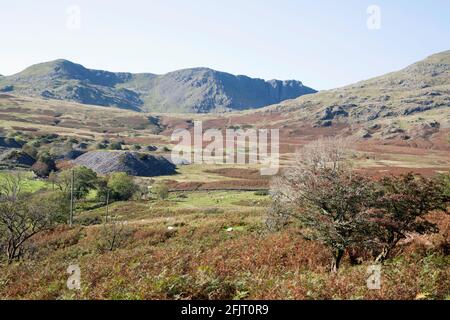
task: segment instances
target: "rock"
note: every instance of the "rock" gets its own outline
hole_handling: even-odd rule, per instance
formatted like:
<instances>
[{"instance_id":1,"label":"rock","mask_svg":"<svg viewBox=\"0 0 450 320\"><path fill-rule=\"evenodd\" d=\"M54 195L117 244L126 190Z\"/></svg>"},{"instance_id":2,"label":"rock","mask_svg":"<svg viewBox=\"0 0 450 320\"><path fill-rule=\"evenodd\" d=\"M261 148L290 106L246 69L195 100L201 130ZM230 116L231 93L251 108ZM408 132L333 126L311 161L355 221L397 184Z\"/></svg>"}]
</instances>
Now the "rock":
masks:
<instances>
[{"instance_id":1,"label":"rock","mask_svg":"<svg viewBox=\"0 0 450 320\"><path fill-rule=\"evenodd\" d=\"M379 124L371 124L373 125L369 125L368 128L370 130L377 130L381 129L381 125Z\"/></svg>"},{"instance_id":2,"label":"rock","mask_svg":"<svg viewBox=\"0 0 450 320\"><path fill-rule=\"evenodd\" d=\"M358 132L358 136L365 139L368 139L372 137L372 134L367 130L363 129Z\"/></svg>"},{"instance_id":3,"label":"rock","mask_svg":"<svg viewBox=\"0 0 450 320\"><path fill-rule=\"evenodd\" d=\"M22 166L29 167L33 166L35 164L36 160L24 152L20 150L18 150L14 149L2 154L0 158L0 162L16 165Z\"/></svg>"},{"instance_id":4,"label":"rock","mask_svg":"<svg viewBox=\"0 0 450 320\"><path fill-rule=\"evenodd\" d=\"M400 128L396 127L391 127L387 128L387 129L386 133L389 134L404 133L404 130Z\"/></svg>"},{"instance_id":5,"label":"rock","mask_svg":"<svg viewBox=\"0 0 450 320\"><path fill-rule=\"evenodd\" d=\"M157 151L158 149L158 147L153 145L148 145L150 146L145 147L145 150L152 152Z\"/></svg>"},{"instance_id":6,"label":"rock","mask_svg":"<svg viewBox=\"0 0 450 320\"><path fill-rule=\"evenodd\" d=\"M327 107L322 113L320 120L324 121L328 120L332 120L336 118L337 117L348 117L348 112L344 110L345 109L341 106L329 106L331 107Z\"/></svg>"},{"instance_id":7,"label":"rock","mask_svg":"<svg viewBox=\"0 0 450 320\"><path fill-rule=\"evenodd\" d=\"M74 160L80 156L86 153L80 150L72 150L63 155L63 159L66 160Z\"/></svg>"},{"instance_id":8,"label":"rock","mask_svg":"<svg viewBox=\"0 0 450 320\"><path fill-rule=\"evenodd\" d=\"M132 176L138 176L149 177L165 175L171 175L176 173L176 166L165 158L161 156L156 156L134 152L110 151L92 151L84 154L74 160L74 164L90 168L96 172L105 175L117 172L125 172Z\"/></svg>"},{"instance_id":9,"label":"rock","mask_svg":"<svg viewBox=\"0 0 450 320\"><path fill-rule=\"evenodd\" d=\"M427 129L440 129L440 123L435 120L433 120L426 123L423 123L421 126L422 128Z\"/></svg>"},{"instance_id":10,"label":"rock","mask_svg":"<svg viewBox=\"0 0 450 320\"><path fill-rule=\"evenodd\" d=\"M78 144L74 147L76 148L74 149L85 150L87 149L89 145L86 143L83 142Z\"/></svg>"},{"instance_id":11,"label":"rock","mask_svg":"<svg viewBox=\"0 0 450 320\"><path fill-rule=\"evenodd\" d=\"M22 146L22 145L13 139L6 138L4 137L0 137L0 147L7 148L21 148Z\"/></svg>"},{"instance_id":12,"label":"rock","mask_svg":"<svg viewBox=\"0 0 450 320\"><path fill-rule=\"evenodd\" d=\"M5 92L10 92L14 91L14 86L12 85L8 85L6 86L5 86L1 88L0 87L0 92L7 93Z\"/></svg>"},{"instance_id":13,"label":"rock","mask_svg":"<svg viewBox=\"0 0 450 320\"><path fill-rule=\"evenodd\" d=\"M420 106L412 107L408 108L403 111L403 115L411 115L415 113L427 111L432 109L432 106L428 105L424 105L426 106Z\"/></svg>"},{"instance_id":14,"label":"rock","mask_svg":"<svg viewBox=\"0 0 450 320\"><path fill-rule=\"evenodd\" d=\"M191 165L190 164L192 163L189 160L181 157L170 156L166 156L165 158L172 163L177 166Z\"/></svg>"},{"instance_id":15,"label":"rock","mask_svg":"<svg viewBox=\"0 0 450 320\"><path fill-rule=\"evenodd\" d=\"M333 124L333 122L328 120L329 121L318 121L315 123L313 125L314 128L331 127Z\"/></svg>"}]
</instances>

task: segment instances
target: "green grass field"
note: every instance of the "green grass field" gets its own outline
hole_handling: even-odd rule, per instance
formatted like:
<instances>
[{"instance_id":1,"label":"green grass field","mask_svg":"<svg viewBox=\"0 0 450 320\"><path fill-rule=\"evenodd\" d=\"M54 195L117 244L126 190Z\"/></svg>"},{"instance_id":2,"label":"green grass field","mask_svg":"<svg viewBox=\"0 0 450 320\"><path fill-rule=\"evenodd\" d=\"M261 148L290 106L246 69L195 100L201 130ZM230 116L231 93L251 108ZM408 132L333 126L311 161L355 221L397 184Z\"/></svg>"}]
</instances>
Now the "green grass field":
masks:
<instances>
[{"instance_id":1,"label":"green grass field","mask_svg":"<svg viewBox=\"0 0 450 320\"><path fill-rule=\"evenodd\" d=\"M29 193L33 193L43 189L50 189L52 184L47 181L39 179L38 180L32 172L25 171L27 172L11 173L14 174L20 174L24 180L23 187L22 191L25 192ZM0 171L0 183L2 183L2 179L8 174L10 174L10 173L2 171Z\"/></svg>"}]
</instances>

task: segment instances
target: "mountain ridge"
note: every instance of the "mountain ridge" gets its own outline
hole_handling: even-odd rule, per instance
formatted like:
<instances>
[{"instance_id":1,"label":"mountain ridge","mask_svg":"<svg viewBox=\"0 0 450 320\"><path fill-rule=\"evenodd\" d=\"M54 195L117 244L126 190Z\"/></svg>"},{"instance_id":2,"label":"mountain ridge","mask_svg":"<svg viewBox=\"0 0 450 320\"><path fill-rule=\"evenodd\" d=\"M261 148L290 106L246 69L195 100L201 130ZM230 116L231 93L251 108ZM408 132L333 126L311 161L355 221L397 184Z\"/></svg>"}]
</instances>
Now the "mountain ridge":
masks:
<instances>
[{"instance_id":1,"label":"mountain ridge","mask_svg":"<svg viewBox=\"0 0 450 320\"><path fill-rule=\"evenodd\" d=\"M228 73L202 67L177 70L166 74L114 72L86 68L80 64L74 63L68 60L60 59L53 61L35 64L16 74L0 78L0 92L7 92L21 95L54 99L104 106L110 106L139 111L195 113L223 112L259 108L303 95L317 92L313 89L304 86L302 82L294 80L266 80Z\"/></svg>"}]
</instances>

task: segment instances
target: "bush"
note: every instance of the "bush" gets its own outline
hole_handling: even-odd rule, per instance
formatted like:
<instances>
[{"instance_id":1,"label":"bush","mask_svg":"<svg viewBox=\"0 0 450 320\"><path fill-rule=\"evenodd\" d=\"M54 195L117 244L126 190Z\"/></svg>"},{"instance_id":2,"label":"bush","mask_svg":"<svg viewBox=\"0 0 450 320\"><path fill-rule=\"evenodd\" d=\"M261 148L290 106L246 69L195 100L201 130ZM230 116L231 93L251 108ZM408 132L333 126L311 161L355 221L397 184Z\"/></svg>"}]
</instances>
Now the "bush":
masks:
<instances>
[{"instance_id":1,"label":"bush","mask_svg":"<svg viewBox=\"0 0 450 320\"><path fill-rule=\"evenodd\" d=\"M53 170L54 172L54 167L49 166L48 164L40 161L37 161L31 168L34 173L39 177L42 178L48 177Z\"/></svg>"},{"instance_id":2,"label":"bush","mask_svg":"<svg viewBox=\"0 0 450 320\"><path fill-rule=\"evenodd\" d=\"M132 146L132 149L137 151L142 149L143 148L139 145L135 144Z\"/></svg>"},{"instance_id":3,"label":"bush","mask_svg":"<svg viewBox=\"0 0 450 320\"><path fill-rule=\"evenodd\" d=\"M122 142L114 142L110 144L109 147L110 150L122 150L122 144L123 146Z\"/></svg>"},{"instance_id":4,"label":"bush","mask_svg":"<svg viewBox=\"0 0 450 320\"><path fill-rule=\"evenodd\" d=\"M154 193L157 197L158 199L163 200L167 199L169 195L169 187L164 183L160 183L155 185L152 187L152 193Z\"/></svg>"},{"instance_id":5,"label":"bush","mask_svg":"<svg viewBox=\"0 0 450 320\"><path fill-rule=\"evenodd\" d=\"M131 199L135 192L137 192L139 188L134 182L133 178L125 173L119 172L120 173L115 173L110 176L107 182L107 187L110 191L110 199L120 201L126 201Z\"/></svg>"},{"instance_id":6,"label":"bush","mask_svg":"<svg viewBox=\"0 0 450 320\"><path fill-rule=\"evenodd\" d=\"M37 148L30 143L26 143L22 148L23 151L31 157L36 159L38 152Z\"/></svg>"},{"instance_id":7,"label":"bush","mask_svg":"<svg viewBox=\"0 0 450 320\"><path fill-rule=\"evenodd\" d=\"M256 191L254 194L254 195L259 196L268 196L270 194L268 190L258 190L260 191Z\"/></svg>"}]
</instances>

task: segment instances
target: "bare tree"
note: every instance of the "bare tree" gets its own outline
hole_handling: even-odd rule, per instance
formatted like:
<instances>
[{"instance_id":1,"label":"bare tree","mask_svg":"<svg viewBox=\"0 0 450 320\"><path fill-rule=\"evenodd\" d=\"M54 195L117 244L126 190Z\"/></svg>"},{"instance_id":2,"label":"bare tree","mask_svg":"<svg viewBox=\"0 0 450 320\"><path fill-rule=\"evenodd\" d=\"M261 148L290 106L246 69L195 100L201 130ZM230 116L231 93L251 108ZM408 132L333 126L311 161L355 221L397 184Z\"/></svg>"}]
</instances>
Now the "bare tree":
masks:
<instances>
[{"instance_id":1,"label":"bare tree","mask_svg":"<svg viewBox=\"0 0 450 320\"><path fill-rule=\"evenodd\" d=\"M117 216L113 216L108 219L108 221L104 223L100 232L100 238L98 242L97 241L97 246L100 251L113 251L117 249L124 241L126 236L125 231L124 224Z\"/></svg>"},{"instance_id":2,"label":"bare tree","mask_svg":"<svg viewBox=\"0 0 450 320\"><path fill-rule=\"evenodd\" d=\"M46 197L41 196L37 197L22 196L23 185L24 181L19 176L7 175L5 178L5 183L1 182L2 198L0 204L0 240L1 246L5 253L8 263L21 257L23 253L25 243L38 233L51 227L54 220L54 216L58 214L58 204L53 201L46 201Z\"/></svg>"},{"instance_id":3,"label":"bare tree","mask_svg":"<svg viewBox=\"0 0 450 320\"><path fill-rule=\"evenodd\" d=\"M6 201L7 200L15 202L18 198L22 191L23 191L24 181L23 177L21 173L18 172L13 174L7 174L2 177L0 185L0 200Z\"/></svg>"},{"instance_id":4,"label":"bare tree","mask_svg":"<svg viewBox=\"0 0 450 320\"><path fill-rule=\"evenodd\" d=\"M353 172L349 160L348 140L328 138L315 142L304 147L297 156L296 164L273 181L271 188L273 203L268 219L268 226L281 226L293 218L301 222L301 234L308 239L320 241L329 248L332 256L331 271L336 273L347 249L364 241L363 232L370 227L365 217L372 200L374 187L371 181Z\"/></svg>"}]
</instances>

